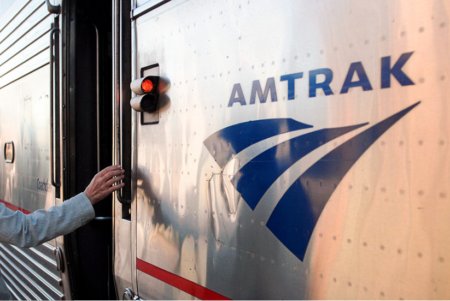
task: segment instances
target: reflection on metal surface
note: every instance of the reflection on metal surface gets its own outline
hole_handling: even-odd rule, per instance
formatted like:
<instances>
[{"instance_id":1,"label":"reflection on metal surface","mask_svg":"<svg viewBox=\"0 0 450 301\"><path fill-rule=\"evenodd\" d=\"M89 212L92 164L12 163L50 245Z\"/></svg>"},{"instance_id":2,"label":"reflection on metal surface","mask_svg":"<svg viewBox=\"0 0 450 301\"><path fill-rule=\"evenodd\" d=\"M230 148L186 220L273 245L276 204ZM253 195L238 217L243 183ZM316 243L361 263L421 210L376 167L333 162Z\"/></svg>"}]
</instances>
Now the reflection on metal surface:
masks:
<instances>
[{"instance_id":1,"label":"reflection on metal surface","mask_svg":"<svg viewBox=\"0 0 450 301\"><path fill-rule=\"evenodd\" d=\"M236 216L238 204L241 197L239 193L235 190L230 181L231 175L229 174L219 173L221 174L214 174L208 182L208 200L210 204L210 211L211 228L214 235L215 239L223 244L228 245L231 237L236 230L237 224L237 216Z\"/></svg>"}]
</instances>

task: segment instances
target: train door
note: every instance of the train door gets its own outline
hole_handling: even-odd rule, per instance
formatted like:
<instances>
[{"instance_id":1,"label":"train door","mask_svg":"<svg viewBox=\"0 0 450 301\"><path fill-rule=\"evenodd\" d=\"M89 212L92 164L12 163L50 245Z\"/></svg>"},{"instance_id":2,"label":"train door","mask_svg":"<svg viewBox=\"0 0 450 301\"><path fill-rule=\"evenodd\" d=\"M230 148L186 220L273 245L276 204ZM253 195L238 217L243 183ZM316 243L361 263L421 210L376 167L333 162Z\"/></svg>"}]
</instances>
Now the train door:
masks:
<instances>
[{"instance_id":1,"label":"train door","mask_svg":"<svg viewBox=\"0 0 450 301\"><path fill-rule=\"evenodd\" d=\"M112 6L110 1L68 1L62 1L60 11L61 53L60 57L61 71L60 77L61 95L60 111L61 127L61 142L59 150L61 155L62 195L63 199L68 199L83 191L97 172L112 164L112 45ZM65 273L70 283L70 299L116 299L113 276L112 255L112 221L113 217L112 196L108 196L105 200L94 206L96 216L93 221L64 237L66 268Z\"/></svg>"}]
</instances>

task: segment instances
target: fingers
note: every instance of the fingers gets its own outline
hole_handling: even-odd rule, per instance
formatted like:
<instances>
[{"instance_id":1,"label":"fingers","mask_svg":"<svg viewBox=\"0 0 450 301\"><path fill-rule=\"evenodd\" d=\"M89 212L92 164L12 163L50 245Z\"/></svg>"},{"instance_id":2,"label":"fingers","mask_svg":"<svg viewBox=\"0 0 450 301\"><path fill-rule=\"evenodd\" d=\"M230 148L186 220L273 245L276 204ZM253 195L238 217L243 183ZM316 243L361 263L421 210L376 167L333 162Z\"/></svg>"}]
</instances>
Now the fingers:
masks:
<instances>
[{"instance_id":1,"label":"fingers","mask_svg":"<svg viewBox=\"0 0 450 301\"><path fill-rule=\"evenodd\" d=\"M123 175L119 176L117 176L112 178L106 182L106 186L108 187L112 185L117 182L121 181L125 176Z\"/></svg>"},{"instance_id":2,"label":"fingers","mask_svg":"<svg viewBox=\"0 0 450 301\"><path fill-rule=\"evenodd\" d=\"M115 165L107 167L98 173L98 175L103 176L105 176L108 172L113 171L121 170L121 169L120 165Z\"/></svg>"},{"instance_id":3,"label":"fingers","mask_svg":"<svg viewBox=\"0 0 450 301\"><path fill-rule=\"evenodd\" d=\"M108 195L113 192L118 190L124 187L125 185L126 184L122 183L118 185L112 186L109 188L108 187L107 193Z\"/></svg>"},{"instance_id":4,"label":"fingers","mask_svg":"<svg viewBox=\"0 0 450 301\"><path fill-rule=\"evenodd\" d=\"M119 170L114 170L107 172L104 176L104 178L109 180L110 179L114 177L118 176L124 173L124 170L122 169L117 169Z\"/></svg>"}]
</instances>

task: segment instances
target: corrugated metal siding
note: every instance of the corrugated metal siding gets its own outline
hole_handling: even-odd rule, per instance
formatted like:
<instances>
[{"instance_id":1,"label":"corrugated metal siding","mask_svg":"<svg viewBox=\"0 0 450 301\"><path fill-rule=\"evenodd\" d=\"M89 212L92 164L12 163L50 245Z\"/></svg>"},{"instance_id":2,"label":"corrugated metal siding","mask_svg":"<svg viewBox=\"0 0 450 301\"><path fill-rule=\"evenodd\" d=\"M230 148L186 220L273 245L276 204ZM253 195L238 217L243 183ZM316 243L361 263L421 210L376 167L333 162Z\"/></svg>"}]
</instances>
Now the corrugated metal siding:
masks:
<instances>
[{"instance_id":1,"label":"corrugated metal siding","mask_svg":"<svg viewBox=\"0 0 450 301\"><path fill-rule=\"evenodd\" d=\"M28 1L22 1L15 2L11 7L3 16L0 22L0 88L1 88L17 80L39 68L49 63L49 56L48 52L49 44L49 38L47 34L51 29L51 25L53 18L48 12L44 1L40 0Z\"/></svg>"},{"instance_id":2,"label":"corrugated metal siding","mask_svg":"<svg viewBox=\"0 0 450 301\"><path fill-rule=\"evenodd\" d=\"M49 34L54 17L48 13L44 0L18 0L5 12L0 20L0 89L44 66L49 63ZM4 278L14 298L21 300L57 300L64 299L60 274L57 270L53 246L46 244L33 248L21 248L11 245L0 243L0 267Z\"/></svg>"}]
</instances>

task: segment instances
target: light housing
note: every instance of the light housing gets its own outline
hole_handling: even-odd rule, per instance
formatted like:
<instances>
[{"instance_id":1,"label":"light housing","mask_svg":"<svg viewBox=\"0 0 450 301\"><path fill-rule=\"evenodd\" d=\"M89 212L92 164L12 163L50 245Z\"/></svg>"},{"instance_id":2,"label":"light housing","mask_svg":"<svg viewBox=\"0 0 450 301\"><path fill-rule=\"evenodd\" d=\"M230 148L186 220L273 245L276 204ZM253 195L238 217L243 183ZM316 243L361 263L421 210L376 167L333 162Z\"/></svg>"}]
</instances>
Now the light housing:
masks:
<instances>
[{"instance_id":1,"label":"light housing","mask_svg":"<svg viewBox=\"0 0 450 301\"><path fill-rule=\"evenodd\" d=\"M147 112L151 113L158 110L159 86L159 76L147 76L134 80L130 85L131 90L138 96L131 99L130 102L131 107L136 111L141 112Z\"/></svg>"},{"instance_id":2,"label":"light housing","mask_svg":"<svg viewBox=\"0 0 450 301\"><path fill-rule=\"evenodd\" d=\"M146 93L154 93L158 91L159 77L157 76L145 76L147 77L140 78L133 81L130 85L131 90L137 95L142 95Z\"/></svg>"}]
</instances>

